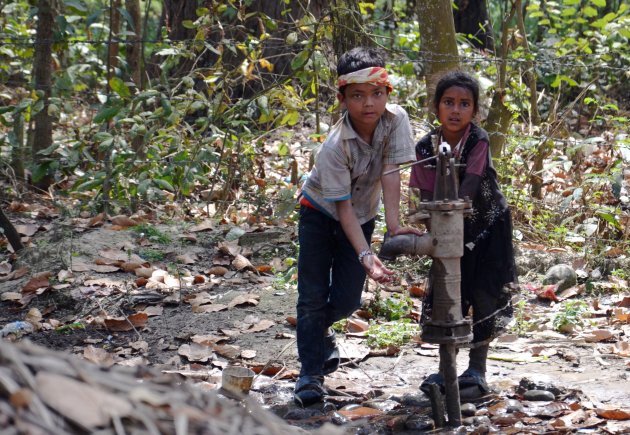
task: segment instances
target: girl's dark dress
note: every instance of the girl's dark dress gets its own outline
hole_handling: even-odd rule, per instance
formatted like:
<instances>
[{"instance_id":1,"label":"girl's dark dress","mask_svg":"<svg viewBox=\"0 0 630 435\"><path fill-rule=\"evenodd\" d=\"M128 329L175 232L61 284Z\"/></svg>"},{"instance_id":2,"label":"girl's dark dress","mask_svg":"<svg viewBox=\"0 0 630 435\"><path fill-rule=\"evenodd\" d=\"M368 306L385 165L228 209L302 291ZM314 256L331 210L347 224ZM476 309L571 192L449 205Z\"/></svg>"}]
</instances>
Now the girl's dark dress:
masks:
<instances>
[{"instance_id":1,"label":"girl's dark dress","mask_svg":"<svg viewBox=\"0 0 630 435\"><path fill-rule=\"evenodd\" d=\"M475 347L489 342L501 333L509 322L513 313L510 290L516 285L517 280L512 241L512 229L511 216L507 203L498 186L497 175L490 158L488 134L485 130L471 123L462 140L464 146L454 147L454 155L459 163L467 165L459 169L459 198L468 197L473 200L473 213L464 220L464 255L461 260L461 277L462 309L465 316L471 307L473 311L473 341L470 347ZM433 200L435 169L420 164L413 167L409 186L421 189L422 200ZM436 134L440 139L441 135L439 128L424 136L417 144L416 151L418 160L434 156L435 152L431 137ZM422 322L431 317L432 305L431 279L429 278L429 289L423 305Z\"/></svg>"}]
</instances>

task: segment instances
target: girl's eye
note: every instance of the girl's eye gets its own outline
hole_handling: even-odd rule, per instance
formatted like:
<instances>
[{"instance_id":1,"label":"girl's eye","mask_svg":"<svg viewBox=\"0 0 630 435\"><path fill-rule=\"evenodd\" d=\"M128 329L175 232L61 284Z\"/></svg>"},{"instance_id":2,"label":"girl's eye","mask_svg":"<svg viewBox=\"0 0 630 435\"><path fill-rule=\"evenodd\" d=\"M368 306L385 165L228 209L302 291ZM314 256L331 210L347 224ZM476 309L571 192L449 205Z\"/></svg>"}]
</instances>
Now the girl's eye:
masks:
<instances>
[{"instance_id":1,"label":"girl's eye","mask_svg":"<svg viewBox=\"0 0 630 435\"><path fill-rule=\"evenodd\" d=\"M470 103L468 102L462 102L462 106L465 107L469 107L470 105Z\"/></svg>"}]
</instances>

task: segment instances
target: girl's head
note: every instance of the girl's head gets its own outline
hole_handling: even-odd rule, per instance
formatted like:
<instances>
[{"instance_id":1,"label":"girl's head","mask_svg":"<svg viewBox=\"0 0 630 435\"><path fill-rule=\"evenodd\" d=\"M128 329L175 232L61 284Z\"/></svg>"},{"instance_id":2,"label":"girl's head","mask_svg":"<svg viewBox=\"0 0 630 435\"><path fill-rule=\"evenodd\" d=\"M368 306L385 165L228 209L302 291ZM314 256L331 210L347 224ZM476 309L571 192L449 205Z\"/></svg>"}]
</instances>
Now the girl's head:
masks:
<instances>
[{"instance_id":1,"label":"girl's head","mask_svg":"<svg viewBox=\"0 0 630 435\"><path fill-rule=\"evenodd\" d=\"M436 87L434 99L434 105L437 117L441 124L443 137L450 143L453 142L457 143L462 137L478 111L479 89L478 82L472 77L464 72L454 71L448 73L441 78Z\"/></svg>"},{"instance_id":2,"label":"girl's head","mask_svg":"<svg viewBox=\"0 0 630 435\"><path fill-rule=\"evenodd\" d=\"M473 111L475 116L477 112L479 103L479 85L476 79L466 73L459 71L451 71L442 76L436 87L433 103L436 113L439 113L439 104L446 90L452 87L459 87L469 91L470 93L473 104Z\"/></svg>"}]
</instances>

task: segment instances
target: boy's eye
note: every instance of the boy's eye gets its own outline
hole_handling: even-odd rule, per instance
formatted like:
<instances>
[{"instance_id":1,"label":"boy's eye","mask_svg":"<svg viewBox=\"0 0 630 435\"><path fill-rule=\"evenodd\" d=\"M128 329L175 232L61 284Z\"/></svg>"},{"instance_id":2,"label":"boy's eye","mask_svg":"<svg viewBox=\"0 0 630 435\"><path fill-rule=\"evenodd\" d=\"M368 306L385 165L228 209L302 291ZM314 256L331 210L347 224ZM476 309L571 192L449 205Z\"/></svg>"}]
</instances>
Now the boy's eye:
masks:
<instances>
[{"instance_id":1,"label":"boy's eye","mask_svg":"<svg viewBox=\"0 0 630 435\"><path fill-rule=\"evenodd\" d=\"M378 90L380 91L375 91L374 94L374 96L379 97L383 95L383 91L382 91Z\"/></svg>"}]
</instances>

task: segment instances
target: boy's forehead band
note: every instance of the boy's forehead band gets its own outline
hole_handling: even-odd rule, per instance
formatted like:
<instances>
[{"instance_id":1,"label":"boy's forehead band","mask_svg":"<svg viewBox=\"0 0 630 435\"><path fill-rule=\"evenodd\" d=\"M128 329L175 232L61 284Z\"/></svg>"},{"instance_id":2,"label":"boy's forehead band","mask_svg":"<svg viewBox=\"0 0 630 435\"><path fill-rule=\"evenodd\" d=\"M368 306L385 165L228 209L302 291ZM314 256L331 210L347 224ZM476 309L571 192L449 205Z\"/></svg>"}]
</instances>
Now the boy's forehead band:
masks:
<instances>
[{"instance_id":1,"label":"boy's forehead band","mask_svg":"<svg viewBox=\"0 0 630 435\"><path fill-rule=\"evenodd\" d=\"M388 79L388 74L384 67L370 67L364 69L345 74L338 77L337 85L338 89L349 84L368 83L378 86L385 86L390 93L393 89L393 86Z\"/></svg>"}]
</instances>

